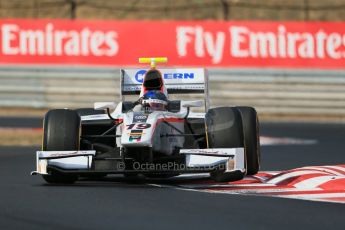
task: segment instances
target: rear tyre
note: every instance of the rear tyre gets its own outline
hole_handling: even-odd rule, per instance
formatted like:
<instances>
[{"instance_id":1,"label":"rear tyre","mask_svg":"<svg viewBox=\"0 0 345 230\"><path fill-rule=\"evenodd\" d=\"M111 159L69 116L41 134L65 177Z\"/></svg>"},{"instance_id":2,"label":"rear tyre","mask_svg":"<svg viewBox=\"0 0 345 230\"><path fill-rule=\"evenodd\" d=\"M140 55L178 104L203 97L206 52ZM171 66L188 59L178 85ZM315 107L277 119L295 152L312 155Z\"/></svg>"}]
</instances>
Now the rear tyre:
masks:
<instances>
[{"instance_id":1,"label":"rear tyre","mask_svg":"<svg viewBox=\"0 0 345 230\"><path fill-rule=\"evenodd\" d=\"M259 123L257 113L255 109L251 107L237 107L241 113L243 123L244 139L245 146L246 160L247 175L254 175L259 171L260 167L260 146L259 127Z\"/></svg>"},{"instance_id":2,"label":"rear tyre","mask_svg":"<svg viewBox=\"0 0 345 230\"><path fill-rule=\"evenodd\" d=\"M218 108L210 109L206 114L205 118L206 126L207 140L208 148L236 148L244 146L244 139L242 123L242 119L240 111L236 108L228 107L220 107ZM240 180L244 177L244 173L240 171L230 172L225 172L225 164L224 167L215 170L214 172L210 173L212 179L218 182L228 182L233 181Z\"/></svg>"},{"instance_id":3,"label":"rear tyre","mask_svg":"<svg viewBox=\"0 0 345 230\"><path fill-rule=\"evenodd\" d=\"M80 117L76 111L64 109L57 109L55 110L51 110L45 115L44 122L43 144L42 147L43 151L60 151L79 150L80 132ZM49 183L73 183L79 178L76 176L66 175L53 171L48 175L43 175L44 180Z\"/></svg>"}]
</instances>

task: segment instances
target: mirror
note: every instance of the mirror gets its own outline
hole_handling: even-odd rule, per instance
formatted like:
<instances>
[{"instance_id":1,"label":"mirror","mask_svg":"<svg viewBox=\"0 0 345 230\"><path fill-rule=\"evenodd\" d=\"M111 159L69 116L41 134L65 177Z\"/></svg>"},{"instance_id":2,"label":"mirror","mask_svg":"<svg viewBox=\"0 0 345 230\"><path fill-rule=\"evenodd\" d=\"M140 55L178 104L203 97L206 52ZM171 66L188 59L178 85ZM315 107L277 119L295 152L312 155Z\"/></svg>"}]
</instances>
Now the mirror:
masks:
<instances>
[{"instance_id":1,"label":"mirror","mask_svg":"<svg viewBox=\"0 0 345 230\"><path fill-rule=\"evenodd\" d=\"M203 101L199 100L195 100L197 101L182 101L181 104L182 102L182 107L202 107L203 105Z\"/></svg>"},{"instance_id":2,"label":"mirror","mask_svg":"<svg viewBox=\"0 0 345 230\"><path fill-rule=\"evenodd\" d=\"M95 102L94 105L94 109L97 110L107 110L105 109L114 110L116 108L117 104L114 102Z\"/></svg>"}]
</instances>

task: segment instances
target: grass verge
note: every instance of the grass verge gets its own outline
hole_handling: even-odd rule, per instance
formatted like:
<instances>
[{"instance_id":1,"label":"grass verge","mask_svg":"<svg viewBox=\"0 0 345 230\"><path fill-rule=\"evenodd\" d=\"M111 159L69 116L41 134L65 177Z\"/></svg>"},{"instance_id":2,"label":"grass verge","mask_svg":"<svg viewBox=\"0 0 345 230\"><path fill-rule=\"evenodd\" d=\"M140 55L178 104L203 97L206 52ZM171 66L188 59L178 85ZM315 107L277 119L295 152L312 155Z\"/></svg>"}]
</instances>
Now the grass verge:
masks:
<instances>
[{"instance_id":1,"label":"grass verge","mask_svg":"<svg viewBox=\"0 0 345 230\"><path fill-rule=\"evenodd\" d=\"M31 146L36 145L40 146L42 142L42 130L40 129L20 128L0 128L0 146Z\"/></svg>"}]
</instances>

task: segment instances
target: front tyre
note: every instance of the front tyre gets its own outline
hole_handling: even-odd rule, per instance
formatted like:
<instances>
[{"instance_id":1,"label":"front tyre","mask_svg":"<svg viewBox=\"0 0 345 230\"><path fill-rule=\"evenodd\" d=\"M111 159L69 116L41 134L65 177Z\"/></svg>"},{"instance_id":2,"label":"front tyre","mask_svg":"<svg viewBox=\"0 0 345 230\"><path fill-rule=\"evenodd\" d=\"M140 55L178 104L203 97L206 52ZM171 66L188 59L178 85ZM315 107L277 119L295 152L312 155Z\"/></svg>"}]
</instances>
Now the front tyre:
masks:
<instances>
[{"instance_id":1,"label":"front tyre","mask_svg":"<svg viewBox=\"0 0 345 230\"><path fill-rule=\"evenodd\" d=\"M207 140L208 148L235 148L244 147L244 137L243 132L242 119L240 111L236 108L230 107L220 107L211 109L207 112L205 117L206 127ZM212 179L218 182L228 182L233 181L240 180L244 177L244 173L240 171L229 172L225 172L225 167L214 170L216 171L210 173Z\"/></svg>"},{"instance_id":2,"label":"front tyre","mask_svg":"<svg viewBox=\"0 0 345 230\"><path fill-rule=\"evenodd\" d=\"M76 111L64 109L49 110L45 116L43 128L44 131L43 136L43 140L42 151L62 151L79 150L80 134L80 117ZM66 175L53 171L48 175L43 175L44 180L49 183L74 183L79 177L72 175Z\"/></svg>"},{"instance_id":3,"label":"front tyre","mask_svg":"<svg viewBox=\"0 0 345 230\"><path fill-rule=\"evenodd\" d=\"M240 110L243 122L244 140L245 145L246 161L247 175L254 175L259 172L260 164L260 146L259 127L259 123L257 113L255 109L251 107L236 107Z\"/></svg>"}]
</instances>

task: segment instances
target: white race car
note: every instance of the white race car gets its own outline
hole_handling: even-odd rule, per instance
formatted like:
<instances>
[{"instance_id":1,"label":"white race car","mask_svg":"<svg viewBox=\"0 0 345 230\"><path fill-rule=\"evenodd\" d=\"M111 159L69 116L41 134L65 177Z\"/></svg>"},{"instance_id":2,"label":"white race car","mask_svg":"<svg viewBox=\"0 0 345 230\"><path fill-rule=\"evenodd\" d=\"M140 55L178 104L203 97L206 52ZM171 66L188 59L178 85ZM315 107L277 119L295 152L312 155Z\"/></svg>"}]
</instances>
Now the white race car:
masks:
<instances>
[{"instance_id":1,"label":"white race car","mask_svg":"<svg viewBox=\"0 0 345 230\"><path fill-rule=\"evenodd\" d=\"M149 177L169 177L187 173L209 173L215 181L224 182L239 180L245 175L252 175L258 173L260 161L259 128L257 114L254 108L248 107L227 107L209 108L208 77L206 70L197 68L168 68L156 69L156 63L166 62L168 58L140 58L139 63L151 63L150 69L121 69L121 102L117 104L113 102L96 102L94 108L73 110L67 109L56 109L48 111L44 119L44 130L42 150L36 153L36 161L37 169L32 174L41 174L47 183L73 183L81 177L101 177L111 174L121 174L128 176L143 175ZM201 93L205 99L200 101L169 100L169 94L190 94ZM125 101L127 95L138 95L134 101ZM201 107L204 113L191 111L191 107Z\"/></svg>"}]
</instances>

